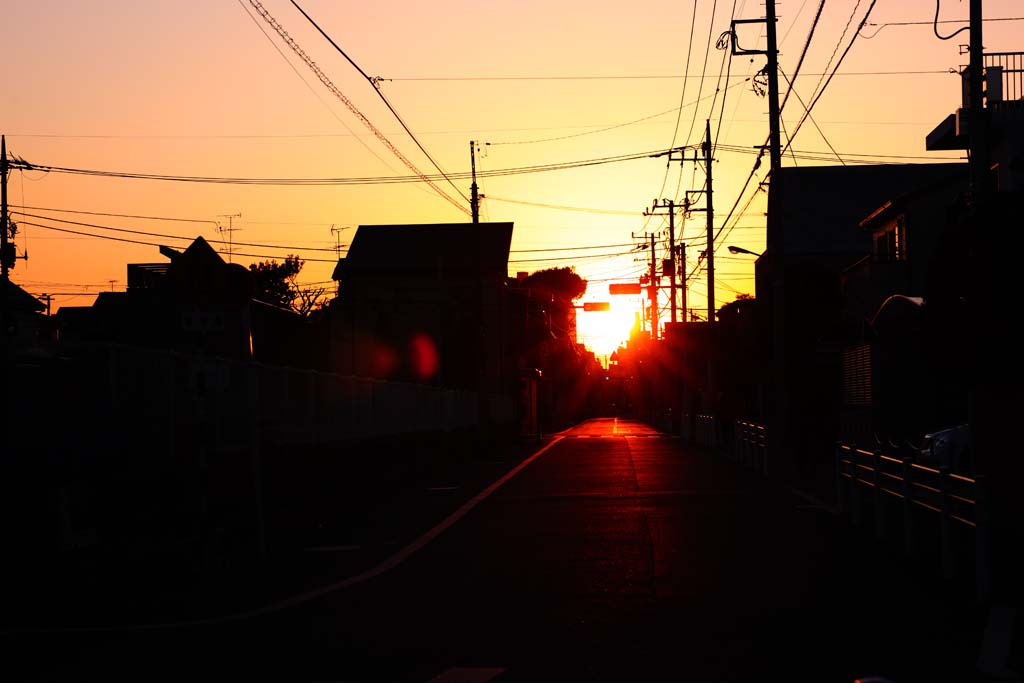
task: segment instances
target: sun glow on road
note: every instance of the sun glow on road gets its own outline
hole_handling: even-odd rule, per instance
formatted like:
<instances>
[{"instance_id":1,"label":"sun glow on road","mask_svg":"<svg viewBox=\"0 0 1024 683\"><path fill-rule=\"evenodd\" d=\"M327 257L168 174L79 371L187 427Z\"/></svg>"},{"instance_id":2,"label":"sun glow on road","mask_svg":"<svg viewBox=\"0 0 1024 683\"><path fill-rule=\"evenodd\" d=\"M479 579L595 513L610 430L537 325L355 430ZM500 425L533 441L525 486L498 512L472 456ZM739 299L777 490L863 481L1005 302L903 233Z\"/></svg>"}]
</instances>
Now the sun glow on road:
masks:
<instances>
[{"instance_id":1,"label":"sun glow on road","mask_svg":"<svg viewBox=\"0 0 1024 683\"><path fill-rule=\"evenodd\" d=\"M610 354L627 341L635 321L636 305L633 301L619 301L612 297L610 309L604 312L585 312L579 309L577 317L577 333L578 341L584 344L600 358Z\"/></svg>"}]
</instances>

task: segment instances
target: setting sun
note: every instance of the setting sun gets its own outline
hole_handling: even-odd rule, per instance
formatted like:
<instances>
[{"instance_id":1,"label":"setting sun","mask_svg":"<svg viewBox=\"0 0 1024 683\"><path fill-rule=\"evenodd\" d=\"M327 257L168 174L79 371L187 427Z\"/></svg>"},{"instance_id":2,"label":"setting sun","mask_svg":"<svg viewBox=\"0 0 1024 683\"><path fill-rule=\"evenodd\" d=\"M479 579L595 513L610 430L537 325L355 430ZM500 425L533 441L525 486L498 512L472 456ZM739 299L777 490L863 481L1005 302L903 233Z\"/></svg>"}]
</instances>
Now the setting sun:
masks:
<instances>
[{"instance_id":1,"label":"setting sun","mask_svg":"<svg viewBox=\"0 0 1024 683\"><path fill-rule=\"evenodd\" d=\"M611 299L609 311L593 312L580 311L577 318L578 341L582 343L594 353L602 363L607 363L603 356L609 355L629 339L630 331L636 323L636 315L639 310L639 304L636 297L611 297L605 296L604 300Z\"/></svg>"}]
</instances>

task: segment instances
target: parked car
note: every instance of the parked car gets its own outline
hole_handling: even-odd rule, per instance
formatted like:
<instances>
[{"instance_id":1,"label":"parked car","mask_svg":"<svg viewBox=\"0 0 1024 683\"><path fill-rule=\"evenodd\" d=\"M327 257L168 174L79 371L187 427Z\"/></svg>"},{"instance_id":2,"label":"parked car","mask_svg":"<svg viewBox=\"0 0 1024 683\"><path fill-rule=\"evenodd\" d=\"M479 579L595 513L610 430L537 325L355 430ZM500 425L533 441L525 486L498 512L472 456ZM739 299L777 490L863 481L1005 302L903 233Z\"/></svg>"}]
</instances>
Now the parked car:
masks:
<instances>
[{"instance_id":1,"label":"parked car","mask_svg":"<svg viewBox=\"0 0 1024 683\"><path fill-rule=\"evenodd\" d=\"M968 472L973 468L972 443L969 425L961 424L925 434L920 451L920 459L923 464L934 466L945 465L958 472Z\"/></svg>"}]
</instances>

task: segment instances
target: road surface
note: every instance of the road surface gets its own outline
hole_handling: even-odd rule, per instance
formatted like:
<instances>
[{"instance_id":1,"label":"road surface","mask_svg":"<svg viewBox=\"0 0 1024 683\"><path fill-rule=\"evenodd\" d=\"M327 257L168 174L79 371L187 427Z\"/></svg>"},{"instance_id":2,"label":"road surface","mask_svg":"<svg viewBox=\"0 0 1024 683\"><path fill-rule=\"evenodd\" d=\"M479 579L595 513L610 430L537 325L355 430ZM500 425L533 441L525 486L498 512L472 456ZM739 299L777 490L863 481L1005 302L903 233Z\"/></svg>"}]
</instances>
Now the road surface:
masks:
<instances>
[{"instance_id":1,"label":"road surface","mask_svg":"<svg viewBox=\"0 0 1024 683\"><path fill-rule=\"evenodd\" d=\"M3 639L9 661L18 664L18 680L249 680L441 683L576 681L794 681L851 683L857 677L884 676L894 681L969 681L978 646L973 614L943 597L932 580L909 575L832 515L732 462L628 420L612 418L589 421L551 438L531 456L465 501L452 515L440 516L382 562L356 575L228 619L161 628L7 634ZM411 502L404 514L419 514Z\"/></svg>"}]
</instances>

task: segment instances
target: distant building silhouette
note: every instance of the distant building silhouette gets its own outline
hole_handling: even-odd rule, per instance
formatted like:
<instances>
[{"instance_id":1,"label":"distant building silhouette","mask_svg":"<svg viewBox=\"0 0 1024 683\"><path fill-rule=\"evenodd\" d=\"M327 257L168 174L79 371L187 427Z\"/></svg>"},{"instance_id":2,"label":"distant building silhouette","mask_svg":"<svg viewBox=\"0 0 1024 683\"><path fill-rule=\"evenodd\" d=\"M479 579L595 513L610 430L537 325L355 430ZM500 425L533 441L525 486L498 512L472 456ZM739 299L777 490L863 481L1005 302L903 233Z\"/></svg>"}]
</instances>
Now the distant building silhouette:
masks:
<instances>
[{"instance_id":1,"label":"distant building silhouette","mask_svg":"<svg viewBox=\"0 0 1024 683\"><path fill-rule=\"evenodd\" d=\"M359 376L407 380L498 393L508 389L509 364L505 290L513 223L451 224L371 225L359 226L345 258L339 260L333 276L339 282L337 299L330 304L331 348L331 371Z\"/></svg>"}]
</instances>

